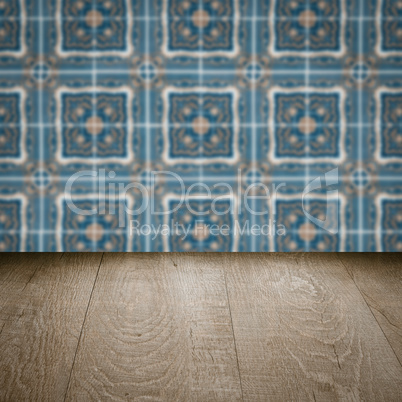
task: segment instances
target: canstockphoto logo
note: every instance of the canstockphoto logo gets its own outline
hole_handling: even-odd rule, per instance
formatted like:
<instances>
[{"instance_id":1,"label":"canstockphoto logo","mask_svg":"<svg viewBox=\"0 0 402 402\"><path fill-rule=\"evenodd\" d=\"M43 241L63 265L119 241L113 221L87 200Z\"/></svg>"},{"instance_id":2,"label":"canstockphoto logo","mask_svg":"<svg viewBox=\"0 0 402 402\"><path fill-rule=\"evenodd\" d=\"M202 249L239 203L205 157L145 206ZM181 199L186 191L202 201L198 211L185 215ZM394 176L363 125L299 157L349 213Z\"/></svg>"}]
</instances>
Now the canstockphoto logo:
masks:
<instances>
[{"instance_id":1,"label":"canstockphoto logo","mask_svg":"<svg viewBox=\"0 0 402 402\"><path fill-rule=\"evenodd\" d=\"M338 189L334 189L333 187L326 191L327 197L325 219L320 219L310 214L308 207L308 202L307 195L314 191L339 184L338 167L328 172L324 175L325 179L323 180L319 177L316 178L307 185L304 190L302 196L302 205L304 213L308 219L319 227L333 234L337 234L339 229L339 194Z\"/></svg>"}]
</instances>

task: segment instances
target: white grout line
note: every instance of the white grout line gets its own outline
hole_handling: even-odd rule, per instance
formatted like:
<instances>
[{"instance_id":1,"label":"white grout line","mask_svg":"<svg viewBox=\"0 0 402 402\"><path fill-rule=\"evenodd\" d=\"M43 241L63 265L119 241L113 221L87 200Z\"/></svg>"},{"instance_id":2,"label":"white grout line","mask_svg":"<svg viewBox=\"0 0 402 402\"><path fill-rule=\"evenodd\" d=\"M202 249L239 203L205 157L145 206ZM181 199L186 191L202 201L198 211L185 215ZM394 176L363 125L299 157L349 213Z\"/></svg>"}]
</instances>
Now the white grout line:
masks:
<instances>
[{"instance_id":1,"label":"white grout line","mask_svg":"<svg viewBox=\"0 0 402 402\"><path fill-rule=\"evenodd\" d=\"M359 69L358 96L358 121L360 125L358 128L358 160L360 165L362 166L363 160L363 125L362 127L363 119L363 84L361 79L362 69L362 62L364 61L363 50L363 42L364 38L363 31L363 22L362 18L364 9L363 2L365 0L359 0L359 17L361 17L358 21L359 25L358 40L359 47L358 52L358 59L360 63ZM364 251L363 239L363 235L361 234L364 229L364 221L363 217L364 213L363 189L360 185L359 190L359 197L358 201L359 205L358 218L358 228L359 232L358 241L358 251Z\"/></svg>"},{"instance_id":2,"label":"white grout line","mask_svg":"<svg viewBox=\"0 0 402 402\"><path fill-rule=\"evenodd\" d=\"M42 20L39 20L39 58L40 66L39 73L40 77L39 84L39 91L38 110L39 116L38 120L39 132L39 162L42 168L44 164L44 152L45 144L44 137L43 114L43 82L42 78L43 74L44 50L44 41L45 39L43 30L44 24ZM42 233L44 230L45 212L44 199L45 195L43 186L41 186L40 191L40 200L39 223L39 244L38 246L39 252L44 252L44 237ZM39 0L39 12L41 17L43 17L43 0Z\"/></svg>"},{"instance_id":3,"label":"white grout line","mask_svg":"<svg viewBox=\"0 0 402 402\"><path fill-rule=\"evenodd\" d=\"M150 126L150 113L151 107L150 94L149 63L151 59L150 50L150 28L151 30L150 18L149 1L145 1L146 24L145 25L145 56L148 62L147 67L146 81L145 90L146 95L145 104L145 109L146 147L146 181L148 185L148 170L150 165L151 157L151 135L153 135ZM145 251L147 252L151 251L151 237L146 235L145 242ZM152 220L151 215L150 205L149 205L145 212L146 216L146 222L150 224Z\"/></svg>"},{"instance_id":4,"label":"white grout line","mask_svg":"<svg viewBox=\"0 0 402 402\"><path fill-rule=\"evenodd\" d=\"M92 91L93 89L92 100L93 103L92 108L92 116L94 119L97 115L97 62L96 58L93 58L91 74L92 74ZM97 242L96 237L94 231L96 231L97 223L97 214L93 214L92 223L93 221L92 232L92 251L97 251ZM96 170L97 167L95 161L97 157L97 136L92 133L92 158L94 158L92 169ZM94 14L92 22L93 23L92 32L92 48L95 53L97 49L96 24L95 23L96 16ZM92 190L95 194L97 182L93 179L92 186ZM92 0L92 9L96 10L96 0ZM94 122L96 120L92 119L92 129L96 129Z\"/></svg>"},{"instance_id":5,"label":"white grout line","mask_svg":"<svg viewBox=\"0 0 402 402\"><path fill-rule=\"evenodd\" d=\"M305 87L309 89L310 83L310 41L310 32L309 21L310 19L309 14L306 20L307 26L306 51L305 77ZM306 105L305 117L307 117L307 131L309 128L309 117L310 113L309 100L310 100L309 91L306 91L305 97ZM310 149L309 151L310 144L310 140L309 135L306 135L307 143L307 147L305 141L305 156L308 161L310 157ZM305 185L307 186L309 182L308 178L310 175L309 165L310 164L306 163L305 170ZM310 251L310 241L307 236L305 240L304 245L305 251ZM307 10L310 11L310 0L307 0ZM305 218L305 222L307 225L309 221L306 215ZM309 205L308 199L306 199L306 204Z\"/></svg>"},{"instance_id":6,"label":"white grout line","mask_svg":"<svg viewBox=\"0 0 402 402\"><path fill-rule=\"evenodd\" d=\"M54 21L55 17L45 17L43 7L43 0L39 0L39 16L27 16L26 20L39 22L39 55L40 67L39 72L40 78L38 88L38 124L22 124L22 126L39 128L39 160L42 167L45 162L45 142L44 128L49 127L56 127L60 125L44 124L44 104L43 100L44 86L42 78L44 57L44 21ZM363 153L364 138L363 133L363 127L371 128L375 125L363 123L363 84L360 78L358 82L358 123L347 124L347 127L358 127L358 160L361 166L364 158ZM359 26L358 43L359 47L358 54L359 63L363 61L364 54L363 45L363 21L402 21L401 17L390 17L384 18L364 16L363 0L359 1L360 8L358 17L346 17L345 20L358 22ZM293 19L288 17L283 18L258 16L256 10L256 0L253 1L253 16L236 16L240 20L249 21L253 24L252 29L252 60L256 62L256 21L288 21ZM252 83L252 124L239 124L238 126L252 128L252 162L257 161L257 137L256 133L257 127L269 127L269 124L257 124L256 119L256 84L254 79ZM146 127L146 157L147 169L151 159L150 128L155 127L163 127L163 124L150 124L150 84L148 78L146 84L146 124L136 124L132 126ZM214 76L231 74L246 73L246 70L222 70L216 69L204 70L201 45L200 41L198 63L198 80L201 87L203 83L203 77L210 75ZM310 70L310 63L311 52L309 43L307 43L304 77L306 88L310 83L310 76L314 74L319 75L327 75L345 73L349 74L353 70ZM56 232L45 230L44 220L45 216L45 199L43 186L40 186L40 195L39 230L26 232L39 234L39 251L44 251L44 234ZM364 230L363 209L363 188L359 188L359 198L358 229L349 231L345 229L345 233L356 233L359 237L359 250L363 251L363 233L377 233L377 231ZM93 89L97 88L97 74L127 75L127 71L112 70L104 69L97 70L97 59L93 57L91 73ZM149 12L149 2L146 2L146 17L133 16L133 20L146 21L146 55L150 57L149 35L150 26L149 21L158 20L162 17L150 17ZM302 73L284 69L279 71L262 70L261 74L268 71L270 75L304 75ZM369 70L368 73L377 71L379 75L387 76L392 75L402 76L402 69L396 70ZM196 70L183 69L171 70L158 70L168 74L183 74L187 72L194 74ZM83 75L82 70L59 70L55 72L60 75ZM95 171L98 167L95 161L97 157L96 136L92 137L93 145L93 161L92 166ZM399 182L401 178L392 176L374 176L376 180L389 180ZM0 181L19 181L26 182L26 178L10 177L1 177ZM217 180L217 177L204 177L202 164L200 170L199 180ZM304 179L306 184L310 177L310 165L306 164ZM96 116L96 94L94 89L93 94L93 116ZM12 70L2 70L0 75L10 75L20 73ZM309 116L309 95L306 91L306 116ZM90 180L93 185L92 189L95 193L97 180ZM340 18L321 18L321 20L335 21ZM300 179L285 177L287 181L300 181ZM109 20L126 20L126 17L116 17ZM92 240L92 249L96 251L96 240ZM96 28L92 27L93 40L95 40ZM255 249L255 241L253 236L251 249ZM230 18L211 18L218 20L230 20ZM359 70L359 78L363 73L361 64ZM275 126L288 127L293 125L284 124ZM125 124L119 125L111 124L112 127L120 126L124 128ZM306 157L309 158L309 149L306 147ZM338 125L321 125L325 127L335 127ZM280 180L276 177L269 177L270 180ZM96 0L93 0L93 7L96 8ZM180 16L172 19L183 20ZM199 0L201 10L203 0ZM6 20L20 19L11 17ZM255 63L252 74L255 75ZM392 234L400 231L388 231ZM148 250L150 239L147 238ZM201 37L202 30L200 27L199 33ZM232 180L236 176L228 176ZM0 16L0 21L6 18ZM80 18L70 18L75 21ZM310 0L308 0L308 9L310 5ZM45 180L41 177L41 183ZM80 125L70 125L76 127ZM231 125L221 125L226 127Z\"/></svg>"},{"instance_id":7,"label":"white grout line","mask_svg":"<svg viewBox=\"0 0 402 402\"><path fill-rule=\"evenodd\" d=\"M305 71L284 68L280 65L277 65L276 68L266 69L260 69L261 74L272 76L299 76L301 77L305 75ZM201 72L205 76L221 76L227 79L230 74L234 75L241 74L245 75L249 72L244 69L229 69L225 68L221 69L211 68L205 69ZM142 72L138 69L134 69L117 66L115 69L103 68L97 68L97 74L109 74L113 76L122 76L126 77L132 74L139 74ZM49 74L61 76L78 76L83 77L91 75L91 70L83 70L80 66L75 69L66 69L62 68L58 70L48 69ZM344 75L348 74L352 75L356 72L352 69L342 69L344 68L334 69L310 69L308 74L327 77L333 75ZM154 69L155 74L168 76L173 75L193 74L198 76L198 69L180 68ZM396 76L402 79L402 69L368 69L367 74L375 74L379 77L384 76ZM32 69L10 69L2 68L0 71L0 77L25 74L31 74ZM90 60L95 57L88 53L84 53L82 57L86 57ZM301 64L306 55L298 57ZM319 58L321 56L310 56L311 60L315 57ZM126 62L124 58L119 61ZM277 61L281 61L280 56ZM102 58L101 55L96 57Z\"/></svg>"},{"instance_id":8,"label":"white grout line","mask_svg":"<svg viewBox=\"0 0 402 402\"><path fill-rule=\"evenodd\" d=\"M364 21L391 21L402 22L402 16L366 16L358 17L345 15L341 17L326 17L320 16L316 18L321 22L332 21L359 21L360 19ZM86 21L86 16L81 16L71 17L67 16L59 18L54 16L27 16L23 17L9 16L1 16L0 21L4 20L11 21L18 21L22 19L28 21L48 21L57 23L60 19L63 21ZM269 22L286 21L299 21L299 16L255 16L257 17L239 15L235 20L244 21L264 21ZM129 17L123 16L103 17L104 21L141 21L161 21L165 16L135 16ZM230 21L235 19L232 17L224 17L209 16L207 21ZM188 16L170 16L169 21L182 21L191 20L192 17ZM201 16L200 21L205 20Z\"/></svg>"},{"instance_id":9,"label":"white grout line","mask_svg":"<svg viewBox=\"0 0 402 402\"><path fill-rule=\"evenodd\" d=\"M33 234L38 235L42 233L49 235L60 234L60 230L45 230L41 231L37 230L0 230L0 234ZM354 235L365 234L372 235L376 235L380 232L375 229L366 229L362 231L358 230L353 230L345 229L343 233L346 235L352 234ZM128 232L124 229L120 229L112 230L105 229L101 231L93 231L94 234L100 233L105 234L125 234ZM84 236L88 232L84 230L63 230L63 234L72 235L83 234ZM381 234L386 234L393 235L395 234L402 235L402 230L379 229ZM287 233L299 234L299 232L296 228L296 230L288 230ZM317 234L317 230L311 231L306 230L305 233L307 234L311 233L313 234ZM329 233L323 229L318 229L319 232L324 233ZM132 215L134 220L136 215Z\"/></svg>"},{"instance_id":10,"label":"white grout line","mask_svg":"<svg viewBox=\"0 0 402 402\"><path fill-rule=\"evenodd\" d=\"M276 183L280 181L286 181L300 183L305 183L306 176L296 177L289 172L289 176L284 175L272 176L261 176L259 182L263 183L268 182ZM4 176L0 178L0 185L3 183L13 182L17 183L36 182L36 178L30 177L13 176ZM204 175L203 180L210 182L218 182L224 180L232 182L237 182L238 174L237 176L234 172L233 175L218 175L212 176ZM118 174L112 179L106 177L106 181L109 183L115 183L120 181L125 182L141 182L143 178L139 176L119 176ZM401 183L400 176L396 174L395 176L379 175L375 175L371 176L368 174L366 179L378 181L385 181ZM64 182L71 178L71 176L53 176L49 175L49 180L56 182ZM87 183L98 182L99 178L96 177L92 179L89 177L80 179L79 183ZM342 183L348 183L353 182L352 176L343 175L345 176L338 176ZM188 180L198 180L199 175L186 175L182 177L184 183ZM177 182L177 180L169 176L164 179L164 182ZM322 173L317 172L317 174L306 177L310 181L314 179ZM240 178L245 179L249 177L243 174ZM105 166L102 164L96 168L101 168ZM112 167L109 171L113 171Z\"/></svg>"},{"instance_id":11,"label":"white grout line","mask_svg":"<svg viewBox=\"0 0 402 402\"><path fill-rule=\"evenodd\" d=\"M257 0L253 0L253 10L251 23L252 25L252 30L251 34L252 38L252 44L251 59L253 64L252 75L253 78L251 87L252 91L251 105L252 113L252 130L251 147L252 145L251 154L251 161L254 165L258 159L257 152L257 135L258 135L256 126L257 120L256 107L257 109L257 89L255 80L257 57L257 19L256 21L257 13ZM256 236L252 236L251 241L251 251L255 252L257 247L256 242ZM256 179L255 174L255 170L253 170L252 177L252 183L254 183ZM256 223L256 219L254 213L251 218L252 218L252 226ZM254 211L256 210L256 200L252 199Z\"/></svg>"},{"instance_id":12,"label":"white grout line","mask_svg":"<svg viewBox=\"0 0 402 402\"><path fill-rule=\"evenodd\" d=\"M202 23L198 28L198 42L199 40L198 49L198 86L201 87L203 86L203 59L202 55L203 47L203 34ZM203 107L203 94L202 92L198 95L200 96L199 103L199 110L198 112L200 117L202 118L204 114ZM199 139L198 143L199 147L199 157L202 158L203 146L203 136L199 134ZM203 166L201 163L198 169L198 180L201 184L203 181ZM201 13L203 9L203 0L198 0L198 11ZM197 243L200 250L202 247L202 240L198 239ZM200 18L199 21L202 22L202 18Z\"/></svg>"},{"instance_id":13,"label":"white grout line","mask_svg":"<svg viewBox=\"0 0 402 402\"><path fill-rule=\"evenodd\" d=\"M134 123L130 124L122 123L104 123L100 125L95 123L90 126L94 128L100 127L107 128L111 127L116 128L134 127L141 128L163 128L167 127L172 128L191 128L194 126L190 123L174 123L170 124L158 123ZM284 128L295 128L299 127L299 123L270 123L240 123L236 124L226 123L208 124L208 127L219 128L226 128L234 126L244 128L271 128L275 127ZM0 122L0 128L4 127L9 128L17 127L38 128L44 127L49 128L83 128L87 127L85 123L79 124L81 123L41 123L43 124L35 123L15 123L1 124ZM369 128L374 128L378 125L375 123L363 123L362 124L354 123L339 124L333 123L323 124L317 123L315 127L324 128L332 128L341 127L358 128L362 127ZM381 126L391 128L399 127L401 125L390 123L381 123ZM202 124L198 127L204 127Z\"/></svg>"}]
</instances>

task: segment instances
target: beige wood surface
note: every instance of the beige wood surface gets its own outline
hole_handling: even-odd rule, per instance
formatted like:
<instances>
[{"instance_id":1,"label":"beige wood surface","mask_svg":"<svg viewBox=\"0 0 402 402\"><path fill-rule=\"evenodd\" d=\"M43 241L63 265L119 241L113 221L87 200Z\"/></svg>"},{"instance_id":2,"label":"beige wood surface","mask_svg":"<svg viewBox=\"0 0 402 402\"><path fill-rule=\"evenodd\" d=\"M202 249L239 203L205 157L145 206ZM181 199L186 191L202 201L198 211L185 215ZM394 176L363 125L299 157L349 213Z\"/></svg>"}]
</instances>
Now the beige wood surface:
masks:
<instances>
[{"instance_id":1,"label":"beige wood surface","mask_svg":"<svg viewBox=\"0 0 402 402\"><path fill-rule=\"evenodd\" d=\"M103 397L113 399L191 401L222 400L233 401L241 399L239 376L224 276L222 267L204 253L189 257L165 254L109 254L104 259L93 294L73 370L67 400L98 400Z\"/></svg>"},{"instance_id":2,"label":"beige wood surface","mask_svg":"<svg viewBox=\"0 0 402 402\"><path fill-rule=\"evenodd\" d=\"M352 277L392 347L398 358L400 363L402 363L402 254L377 253L369 254L356 254L339 254L339 257Z\"/></svg>"},{"instance_id":3,"label":"beige wood surface","mask_svg":"<svg viewBox=\"0 0 402 402\"><path fill-rule=\"evenodd\" d=\"M27 265L27 255L23 253L6 253L1 255L0 256L0 331L6 321L11 320L7 307L11 298L23 290L36 271L44 262L49 257L54 258L40 253L37 258L32 259L31 263Z\"/></svg>"},{"instance_id":4,"label":"beige wood surface","mask_svg":"<svg viewBox=\"0 0 402 402\"><path fill-rule=\"evenodd\" d=\"M57 401L64 399L68 384L72 365L89 299L101 258L101 254L50 254L46 255L32 254L0 257L0 274L3 281L0 286L8 289L5 296L1 291L2 317L5 317L0 335L0 401L41 400Z\"/></svg>"},{"instance_id":5,"label":"beige wood surface","mask_svg":"<svg viewBox=\"0 0 402 402\"><path fill-rule=\"evenodd\" d=\"M228 255L225 263L232 316L243 390L244 400L250 401L313 400L385 400L402 400L402 375L401 366L353 281L335 254L274 254L266 255L258 254L251 257L247 255Z\"/></svg>"},{"instance_id":6,"label":"beige wood surface","mask_svg":"<svg viewBox=\"0 0 402 402\"><path fill-rule=\"evenodd\" d=\"M402 399L401 334L401 257L397 254L129 254L83 254L0 254L0 400L123 400L192 401L375 400L398 401Z\"/></svg>"}]
</instances>

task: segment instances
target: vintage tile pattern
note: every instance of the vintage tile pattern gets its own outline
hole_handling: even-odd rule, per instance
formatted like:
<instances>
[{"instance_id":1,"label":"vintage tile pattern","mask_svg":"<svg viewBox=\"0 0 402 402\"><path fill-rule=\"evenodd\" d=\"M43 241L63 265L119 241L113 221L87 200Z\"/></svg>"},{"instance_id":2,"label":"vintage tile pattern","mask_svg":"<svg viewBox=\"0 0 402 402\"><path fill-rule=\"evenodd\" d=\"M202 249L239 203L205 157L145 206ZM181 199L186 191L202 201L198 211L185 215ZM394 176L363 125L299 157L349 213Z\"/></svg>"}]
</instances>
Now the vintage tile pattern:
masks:
<instances>
[{"instance_id":1,"label":"vintage tile pattern","mask_svg":"<svg viewBox=\"0 0 402 402\"><path fill-rule=\"evenodd\" d=\"M390 0L384 0L381 5L381 13L385 17L381 22L380 51L385 53L394 52L401 52L402 48L402 24L401 20L402 16L402 4L400 1Z\"/></svg>"},{"instance_id":2,"label":"vintage tile pattern","mask_svg":"<svg viewBox=\"0 0 402 402\"><path fill-rule=\"evenodd\" d=\"M25 22L24 20L25 10L22 4L17 1L3 1L0 5L0 16L1 20L0 25L0 51L2 54L13 55L20 55L25 51L24 34Z\"/></svg>"},{"instance_id":3,"label":"vintage tile pattern","mask_svg":"<svg viewBox=\"0 0 402 402\"><path fill-rule=\"evenodd\" d=\"M24 154L23 144L24 142L23 136L25 129L23 123L25 122L23 105L24 103L24 90L15 88L12 90L0 91L0 141L1 145L0 154L0 160L3 161L12 160L16 162L23 160Z\"/></svg>"},{"instance_id":4,"label":"vintage tile pattern","mask_svg":"<svg viewBox=\"0 0 402 402\"><path fill-rule=\"evenodd\" d=\"M188 205L184 204L180 205L180 199L168 198L167 203L169 210L173 211L168 218L179 224L188 227L189 235L184 238L184 233L179 230L169 237L166 237L166 248L172 251L179 252L191 251L218 252L226 252L235 250L235 237L228 234L234 223L232 214L226 213L231 207L230 201L224 200L220 200L215 203L215 207L216 213L210 213L212 201L208 199L190 199ZM222 226L227 230L228 235L216 235Z\"/></svg>"},{"instance_id":5,"label":"vintage tile pattern","mask_svg":"<svg viewBox=\"0 0 402 402\"><path fill-rule=\"evenodd\" d=\"M402 1L396 0L47 0L1 0L0 5L0 251L87 251L402 251ZM175 222L189 228L189 235L153 233L152 228ZM229 226L229 234L216 236L201 228ZM95 214L79 215L70 210L71 203L80 209L95 209ZM190 192L188 205L179 203L183 187ZM211 213L212 203L205 186L217 200L214 205L219 213ZM72 176L71 199L65 195ZM260 197L245 203L244 194ZM151 199L143 196L152 187ZM278 229L284 224L285 234Z\"/></svg>"},{"instance_id":6,"label":"vintage tile pattern","mask_svg":"<svg viewBox=\"0 0 402 402\"><path fill-rule=\"evenodd\" d=\"M299 158L305 156L307 150L312 158L339 158L343 152L343 134L345 127L343 91L325 90L326 91L304 89L304 92L298 92L295 88L290 91L279 90L272 91L271 100L274 127L273 140L275 146L273 158Z\"/></svg>"},{"instance_id":7,"label":"vintage tile pattern","mask_svg":"<svg viewBox=\"0 0 402 402\"><path fill-rule=\"evenodd\" d=\"M195 52L202 52L202 56L209 56L219 54L231 57L235 56L237 52L238 46L237 28L238 24L238 2L234 0L210 1L204 1L200 3L198 0L180 1L173 0L165 2L162 16L164 27L164 47L167 56L184 55L193 56Z\"/></svg>"},{"instance_id":8,"label":"vintage tile pattern","mask_svg":"<svg viewBox=\"0 0 402 402\"><path fill-rule=\"evenodd\" d=\"M130 3L124 0L108 1L103 2L90 0L74 1L66 0L59 2L58 16L60 20L59 25L59 52L60 56L67 56L71 54L78 53L89 52L93 54L103 54L107 53L120 54L127 54L131 48L130 37L132 22L132 17Z\"/></svg>"},{"instance_id":9,"label":"vintage tile pattern","mask_svg":"<svg viewBox=\"0 0 402 402\"><path fill-rule=\"evenodd\" d=\"M299 200L291 198L278 198L276 203L277 213L277 222L283 222L289 233L287 236L278 236L274 237L275 243L275 249L288 252L301 251L312 251L317 252L330 251L337 252L343 249L343 240L344 224L340 219L342 216L342 199L328 199L318 197L311 201L306 208L307 212L324 223L324 227L320 227L310 221L306 221L306 216L302 208L302 204ZM330 228L333 227L339 227L338 233L333 233L323 228Z\"/></svg>"},{"instance_id":10,"label":"vintage tile pattern","mask_svg":"<svg viewBox=\"0 0 402 402\"><path fill-rule=\"evenodd\" d=\"M344 24L345 18L343 14L345 6L344 0L312 0L308 1L300 0L284 0L280 1L272 2L272 14L275 21L273 27L273 36L275 39L272 44L273 54L286 52L293 53L307 53L305 52L341 54L344 44Z\"/></svg>"},{"instance_id":11,"label":"vintage tile pattern","mask_svg":"<svg viewBox=\"0 0 402 402\"><path fill-rule=\"evenodd\" d=\"M24 225L25 207L23 198L15 196L13 197L5 197L0 200L0 226L1 230L0 239L0 251L16 250L23 249L24 245L24 238L26 229Z\"/></svg>"},{"instance_id":12,"label":"vintage tile pattern","mask_svg":"<svg viewBox=\"0 0 402 402\"><path fill-rule=\"evenodd\" d=\"M118 158L120 162L128 158L130 151L129 133L132 125L130 117L131 113L130 89L120 92L120 88L112 91L99 88L94 92L90 87L79 91L63 90L59 92L57 102L59 128L60 158L63 162L68 162L70 158L86 159L91 158Z\"/></svg>"},{"instance_id":13,"label":"vintage tile pattern","mask_svg":"<svg viewBox=\"0 0 402 402\"><path fill-rule=\"evenodd\" d=\"M127 231L119 226L119 215L110 213L112 207L116 209L116 203L112 204L109 200L103 205L104 213L100 213L95 219L93 215L81 215L76 213L70 209L65 199L59 199L59 206L58 238L59 248L68 251L89 251L93 250L106 251L131 251L128 241ZM83 211L91 210L96 207L97 195L87 195L74 201L75 207Z\"/></svg>"},{"instance_id":14,"label":"vintage tile pattern","mask_svg":"<svg viewBox=\"0 0 402 402\"><path fill-rule=\"evenodd\" d=\"M174 163L181 160L197 160L201 161L207 158L211 161L217 159L225 160L228 164L236 155L237 119L237 111L238 95L235 90L197 89L185 90L177 88L166 90L163 107L165 111L164 123L166 132L166 157L167 163Z\"/></svg>"}]
</instances>

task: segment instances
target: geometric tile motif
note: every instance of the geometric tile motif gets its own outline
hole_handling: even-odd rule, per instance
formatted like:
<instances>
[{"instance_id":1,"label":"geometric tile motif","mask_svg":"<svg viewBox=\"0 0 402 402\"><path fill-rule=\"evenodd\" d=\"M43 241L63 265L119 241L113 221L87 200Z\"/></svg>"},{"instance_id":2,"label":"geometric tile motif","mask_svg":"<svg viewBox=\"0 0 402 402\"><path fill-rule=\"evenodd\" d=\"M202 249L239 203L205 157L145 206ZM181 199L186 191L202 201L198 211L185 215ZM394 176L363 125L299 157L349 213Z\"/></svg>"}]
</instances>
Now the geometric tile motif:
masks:
<instances>
[{"instance_id":1,"label":"geometric tile motif","mask_svg":"<svg viewBox=\"0 0 402 402\"><path fill-rule=\"evenodd\" d=\"M0 200L0 251L24 251L24 240L25 232L24 234L25 226L24 222L25 220L25 201L23 198L19 198L12 196L14 197L3 197Z\"/></svg>"},{"instance_id":2,"label":"geometric tile motif","mask_svg":"<svg viewBox=\"0 0 402 402\"><path fill-rule=\"evenodd\" d=\"M117 54L121 55L128 54L131 48L130 34L133 20L131 12L130 1L126 0L102 1L82 0L78 1L72 0L61 0L59 3L59 45L58 47L60 56L68 56L72 54L85 54L89 55L104 54Z\"/></svg>"},{"instance_id":3,"label":"geometric tile motif","mask_svg":"<svg viewBox=\"0 0 402 402\"><path fill-rule=\"evenodd\" d=\"M25 91L22 89L17 89L0 90L0 162L8 162L6 161L21 162L25 156L25 143L24 141L26 128L25 125Z\"/></svg>"},{"instance_id":4,"label":"geometric tile motif","mask_svg":"<svg viewBox=\"0 0 402 402\"><path fill-rule=\"evenodd\" d=\"M102 214L98 213L94 214L79 214L72 210L65 199L59 199L59 221L57 229L59 237L59 250L72 251L91 251L95 250L104 251L129 251L129 240L126 229L119 226L119 213L109 213L111 207L118 211L118 207L117 202L106 201L104 207L106 213ZM94 197L82 197L84 198L72 200L74 206L80 210L88 212L92 210L96 210L98 200Z\"/></svg>"},{"instance_id":5,"label":"geometric tile motif","mask_svg":"<svg viewBox=\"0 0 402 402\"><path fill-rule=\"evenodd\" d=\"M233 214L225 212L231 209L231 200L215 200L213 206L214 212L211 212L213 200L199 198L201 199L190 199L187 203L183 203L178 199L168 199L167 203L167 207L170 212L166 223L175 222L189 232L186 237L182 231L173 232L167 240L167 250L171 252L200 251L198 252L228 252L233 250L235 239L232 230L234 226ZM222 229L227 231L225 235L221 235Z\"/></svg>"},{"instance_id":6,"label":"geometric tile motif","mask_svg":"<svg viewBox=\"0 0 402 402\"><path fill-rule=\"evenodd\" d=\"M299 158L308 154L310 158L341 159L343 152L344 121L343 98L341 91L306 90L298 92L298 90L286 91L275 89L270 91L270 104L272 128L274 134L272 138L271 154L273 159L294 158Z\"/></svg>"},{"instance_id":7,"label":"geometric tile motif","mask_svg":"<svg viewBox=\"0 0 402 402\"><path fill-rule=\"evenodd\" d=\"M237 119L237 98L236 91L224 89L220 91L196 88L184 91L176 90L167 90L164 99L165 118L166 144L166 157L169 163L184 160L202 161L206 159L214 160L218 159L230 162L236 157Z\"/></svg>"},{"instance_id":8,"label":"geometric tile motif","mask_svg":"<svg viewBox=\"0 0 402 402\"><path fill-rule=\"evenodd\" d=\"M89 88L82 90L69 90L63 87L58 96L58 123L60 135L60 156L61 160L96 158L104 159L117 158L121 161L129 160L131 153L130 133L132 129L130 122L131 108L131 91L123 88L119 88L115 90L104 90L98 87L95 92Z\"/></svg>"},{"instance_id":9,"label":"geometric tile motif","mask_svg":"<svg viewBox=\"0 0 402 402\"><path fill-rule=\"evenodd\" d=\"M10 1L4 1L0 2L0 57L6 55L19 56L23 54L25 50L25 40L24 35L25 27L24 8L22 4L22 0L14 0Z\"/></svg>"},{"instance_id":10,"label":"geometric tile motif","mask_svg":"<svg viewBox=\"0 0 402 402\"><path fill-rule=\"evenodd\" d=\"M381 217L379 225L377 229L380 244L379 247L379 251L390 252L402 252L402 199L393 199L381 198L379 203L380 211L379 216Z\"/></svg>"},{"instance_id":11,"label":"geometric tile motif","mask_svg":"<svg viewBox=\"0 0 402 402\"><path fill-rule=\"evenodd\" d=\"M301 199L291 200L278 199L276 202L276 220L285 226L286 230L286 236L274 236L275 247L275 251L284 252L307 251L341 251L341 230L334 234L322 229L307 219L302 207ZM334 199L329 201L325 200L314 199L309 201L307 205L304 205L309 214L331 226L332 222L337 222L339 218L338 205L339 201Z\"/></svg>"},{"instance_id":12,"label":"geometric tile motif","mask_svg":"<svg viewBox=\"0 0 402 402\"><path fill-rule=\"evenodd\" d=\"M377 97L376 101L378 102L377 109L377 134L378 142L379 158L387 160L391 158L402 160L402 91L396 90L392 91L381 88L377 93Z\"/></svg>"},{"instance_id":13,"label":"geometric tile motif","mask_svg":"<svg viewBox=\"0 0 402 402\"><path fill-rule=\"evenodd\" d=\"M343 50L343 29L342 9L344 9L344 5L342 0L312 0L308 2L304 0L272 0L272 7L274 10L275 21L271 26L272 28L271 33L273 38L271 44L271 51L273 54L290 53L327 53L333 55L341 55Z\"/></svg>"},{"instance_id":14,"label":"geometric tile motif","mask_svg":"<svg viewBox=\"0 0 402 402\"><path fill-rule=\"evenodd\" d=\"M379 51L380 55L386 55L392 53L402 52L402 2L395 0L382 0L381 3L380 14L381 20L379 38Z\"/></svg>"},{"instance_id":15,"label":"geometric tile motif","mask_svg":"<svg viewBox=\"0 0 402 402\"><path fill-rule=\"evenodd\" d=\"M164 1L165 11L164 30L165 34L164 37L165 41L164 48L166 56L187 55L191 56L197 53L202 56L206 56L220 54L228 57L232 57L236 55L238 51L237 34L237 22L236 18L238 5L236 0L205 1L201 2L197 0L182 1L174 0Z\"/></svg>"}]
</instances>

